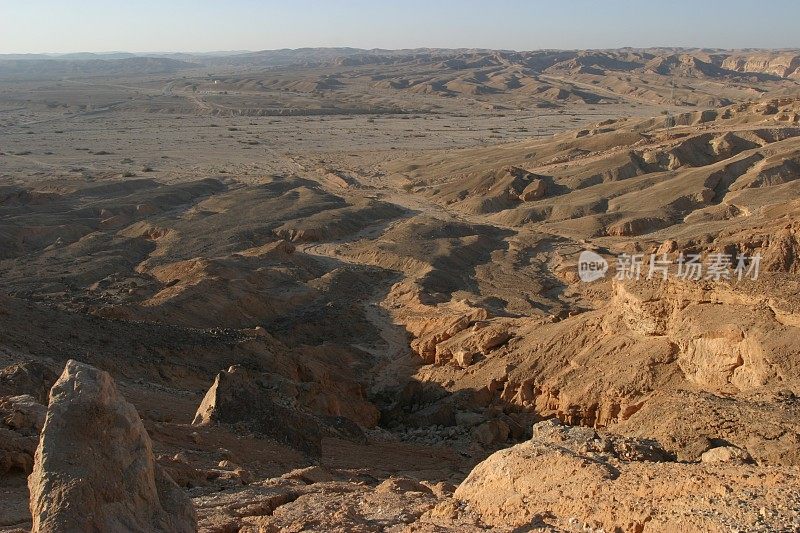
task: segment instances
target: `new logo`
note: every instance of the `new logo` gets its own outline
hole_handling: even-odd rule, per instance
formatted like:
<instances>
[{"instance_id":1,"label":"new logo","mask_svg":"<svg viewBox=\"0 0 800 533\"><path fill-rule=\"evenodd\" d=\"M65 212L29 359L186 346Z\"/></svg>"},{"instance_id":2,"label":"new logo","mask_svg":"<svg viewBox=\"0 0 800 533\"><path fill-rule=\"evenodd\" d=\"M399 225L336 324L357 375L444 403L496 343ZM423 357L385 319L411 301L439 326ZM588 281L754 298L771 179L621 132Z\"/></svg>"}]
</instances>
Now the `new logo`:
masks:
<instances>
[{"instance_id":1,"label":"new logo","mask_svg":"<svg viewBox=\"0 0 800 533\"><path fill-rule=\"evenodd\" d=\"M584 251L579 255L578 268L578 272L580 280L587 283L599 280L603 278L607 272L609 267L607 262L603 257L592 251Z\"/></svg>"}]
</instances>

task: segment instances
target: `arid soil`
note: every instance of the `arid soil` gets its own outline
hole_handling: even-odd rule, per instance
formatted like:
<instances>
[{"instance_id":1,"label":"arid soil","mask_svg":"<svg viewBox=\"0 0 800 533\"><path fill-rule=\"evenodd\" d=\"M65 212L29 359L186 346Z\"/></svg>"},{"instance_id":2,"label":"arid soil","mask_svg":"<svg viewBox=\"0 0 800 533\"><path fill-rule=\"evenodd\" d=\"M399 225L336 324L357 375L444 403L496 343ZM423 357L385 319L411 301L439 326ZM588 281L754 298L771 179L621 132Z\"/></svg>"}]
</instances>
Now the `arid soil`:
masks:
<instances>
[{"instance_id":1,"label":"arid soil","mask_svg":"<svg viewBox=\"0 0 800 533\"><path fill-rule=\"evenodd\" d=\"M0 59L0 531L73 531L84 518L93 531L313 531L790 531L800 529L800 56L790 51L635 50L515 53L473 50L360 51L345 49L270 52L228 57L70 60ZM681 255L730 256L728 275L674 276ZM611 265L605 278L589 283L579 277L579 255L588 250ZM642 257L642 276L622 276L619 254ZM648 275L650 255L672 264L671 276ZM760 257L758 274L734 271L738 257Z\"/></svg>"}]
</instances>

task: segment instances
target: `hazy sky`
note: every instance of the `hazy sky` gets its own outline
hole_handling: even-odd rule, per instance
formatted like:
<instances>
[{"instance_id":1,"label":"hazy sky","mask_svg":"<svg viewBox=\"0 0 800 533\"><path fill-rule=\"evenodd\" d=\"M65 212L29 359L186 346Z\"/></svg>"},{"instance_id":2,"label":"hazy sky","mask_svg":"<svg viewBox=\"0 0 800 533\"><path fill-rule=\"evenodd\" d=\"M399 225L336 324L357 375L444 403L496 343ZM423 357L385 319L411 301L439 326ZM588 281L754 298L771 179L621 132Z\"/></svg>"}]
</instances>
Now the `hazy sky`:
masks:
<instances>
[{"instance_id":1,"label":"hazy sky","mask_svg":"<svg viewBox=\"0 0 800 533\"><path fill-rule=\"evenodd\" d=\"M453 0L265 0L127 0L0 0L0 53L106 51L157 52L233 50L254 50L325 46L350 46L363 48L474 47L525 50L548 48L593 48L662 46L743 47L800 47L800 0Z\"/></svg>"}]
</instances>

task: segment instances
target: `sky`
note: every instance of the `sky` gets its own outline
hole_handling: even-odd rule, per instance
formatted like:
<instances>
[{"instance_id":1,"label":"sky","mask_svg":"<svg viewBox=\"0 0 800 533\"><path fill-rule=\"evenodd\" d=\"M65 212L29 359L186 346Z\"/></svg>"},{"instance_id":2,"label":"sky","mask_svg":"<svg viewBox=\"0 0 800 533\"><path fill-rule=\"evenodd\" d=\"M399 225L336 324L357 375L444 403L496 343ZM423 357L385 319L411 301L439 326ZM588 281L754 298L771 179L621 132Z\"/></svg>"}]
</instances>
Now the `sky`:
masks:
<instances>
[{"instance_id":1,"label":"sky","mask_svg":"<svg viewBox=\"0 0 800 533\"><path fill-rule=\"evenodd\" d=\"M530 50L548 48L571 49L664 46L731 48L800 48L800 1L796 0L321 0L126 0L0 0L0 53L146 52L203 52L229 50L258 50L306 47L408 48L425 47Z\"/></svg>"}]
</instances>

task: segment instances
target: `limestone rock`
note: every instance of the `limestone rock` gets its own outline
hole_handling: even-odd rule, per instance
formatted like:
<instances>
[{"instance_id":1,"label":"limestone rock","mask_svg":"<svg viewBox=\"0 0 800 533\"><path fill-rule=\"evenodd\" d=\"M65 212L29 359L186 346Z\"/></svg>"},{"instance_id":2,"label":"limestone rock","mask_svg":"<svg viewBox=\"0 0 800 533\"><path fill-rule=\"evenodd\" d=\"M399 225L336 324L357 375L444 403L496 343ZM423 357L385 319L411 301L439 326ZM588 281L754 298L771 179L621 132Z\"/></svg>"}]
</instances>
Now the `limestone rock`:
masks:
<instances>
[{"instance_id":1,"label":"limestone rock","mask_svg":"<svg viewBox=\"0 0 800 533\"><path fill-rule=\"evenodd\" d=\"M334 481L334 476L329 471L322 467L315 465L307 467L293 470L281 476L282 479L298 480L308 484L320 483Z\"/></svg>"},{"instance_id":2,"label":"limestone rock","mask_svg":"<svg viewBox=\"0 0 800 533\"><path fill-rule=\"evenodd\" d=\"M34 532L129 531L196 532L196 517L191 502L183 492L155 462L151 441L134 407L123 398L109 374L93 367L70 360L51 391L46 420L36 452L33 472L28 480Z\"/></svg>"},{"instance_id":3,"label":"limestone rock","mask_svg":"<svg viewBox=\"0 0 800 533\"><path fill-rule=\"evenodd\" d=\"M495 526L512 527L530 523L540 511L552 508L563 498L565 493L582 493L587 486L597 486L614 478L615 472L612 466L588 458L562 447L529 441L498 451L474 468L469 475L454 493L455 498L469 503L480 515L487 524ZM534 496L538 505L534 506L525 503L524 496Z\"/></svg>"},{"instance_id":4,"label":"limestone rock","mask_svg":"<svg viewBox=\"0 0 800 533\"><path fill-rule=\"evenodd\" d=\"M594 429L587 427L565 425L556 419L550 419L535 424L532 428L532 440L544 443L552 443L565 445L575 448L585 447L593 441L598 440L599 436Z\"/></svg>"},{"instance_id":5,"label":"limestone rock","mask_svg":"<svg viewBox=\"0 0 800 533\"><path fill-rule=\"evenodd\" d=\"M510 430L509 425L500 420L494 419L485 422L476 427L473 433L477 441L486 446L503 443L507 441L509 436Z\"/></svg>"},{"instance_id":6,"label":"limestone rock","mask_svg":"<svg viewBox=\"0 0 800 533\"><path fill-rule=\"evenodd\" d=\"M0 371L0 396L32 395L40 403L47 404L50 389L59 376L45 365L34 361L30 361L10 365Z\"/></svg>"},{"instance_id":7,"label":"limestone rock","mask_svg":"<svg viewBox=\"0 0 800 533\"><path fill-rule=\"evenodd\" d=\"M29 395L0 397L0 474L14 473L18 472L28 474L33 469L34 456L37 445L39 433L44 422L46 408Z\"/></svg>"},{"instance_id":8,"label":"limestone rock","mask_svg":"<svg viewBox=\"0 0 800 533\"><path fill-rule=\"evenodd\" d=\"M462 368L465 368L472 365L474 357L473 353L467 350L461 350L457 351L454 355L454 360L457 365Z\"/></svg>"},{"instance_id":9,"label":"limestone rock","mask_svg":"<svg viewBox=\"0 0 800 533\"><path fill-rule=\"evenodd\" d=\"M478 348L482 354L486 355L491 351L501 346L509 340L512 336L510 332L502 329L496 330L491 330L488 328L477 335L480 337Z\"/></svg>"},{"instance_id":10,"label":"limestone rock","mask_svg":"<svg viewBox=\"0 0 800 533\"><path fill-rule=\"evenodd\" d=\"M723 446L719 447L713 448L703 453L700 460L704 463L730 463L743 464L753 461L747 451L734 446Z\"/></svg>"},{"instance_id":11,"label":"limestone rock","mask_svg":"<svg viewBox=\"0 0 800 533\"><path fill-rule=\"evenodd\" d=\"M660 256L664 254L674 253L678 247L678 243L674 240L669 239L665 241L659 246L655 252L656 255Z\"/></svg>"},{"instance_id":12,"label":"limestone rock","mask_svg":"<svg viewBox=\"0 0 800 533\"><path fill-rule=\"evenodd\" d=\"M319 453L322 437L333 436L355 440L363 440L363 433L356 423L342 417L316 415L295 405L291 405L288 399L279 394L276 383L273 383L268 375L250 371L240 366L232 366L226 371L220 372L198 408L193 423L195 425L207 425L216 423L235 424L241 423L249 426L254 430L269 436L281 442L311 453Z\"/></svg>"},{"instance_id":13,"label":"limestone rock","mask_svg":"<svg viewBox=\"0 0 800 533\"><path fill-rule=\"evenodd\" d=\"M473 364L478 356L487 357L494 351L506 344L513 336L509 324L502 322L487 324L479 322L470 328L462 330L444 340L438 342L435 348L435 363L440 365L452 360L458 366L465 368Z\"/></svg>"},{"instance_id":14,"label":"limestone rock","mask_svg":"<svg viewBox=\"0 0 800 533\"><path fill-rule=\"evenodd\" d=\"M0 398L0 417L5 424L10 428L19 431L24 431L33 432L38 435L44 424L46 412L46 407L36 401L36 399L29 395L21 395L3 398Z\"/></svg>"},{"instance_id":15,"label":"limestone rock","mask_svg":"<svg viewBox=\"0 0 800 533\"><path fill-rule=\"evenodd\" d=\"M532 523L543 522L557 530L573 531L583 523L583 530L647 532L666 531L720 531L721 517L728 517L738 528L746 522L741 513L748 513L771 522L762 526L764 530L781 530L794 519L788 513L776 510L771 498L784 498L793 502L798 496L797 488L784 484L779 488L761 478L753 479L753 465L657 462L623 454L625 448L615 444L612 435L599 434L590 429L564 426L556 422L534 425L534 438L516 446L498 451L476 466L454 493L454 498L477 514L485 525L504 530L527 529ZM775 469L764 475L780 477L783 481L796 480L796 474L781 474ZM764 514L769 505L775 512Z\"/></svg>"},{"instance_id":16,"label":"limestone rock","mask_svg":"<svg viewBox=\"0 0 800 533\"><path fill-rule=\"evenodd\" d=\"M555 419L551 419L535 424L532 429L532 441L544 444L554 444L565 447L580 453L600 453L605 454L614 459L629 461L647 461L656 462L669 461L674 458L659 446L657 442L649 439L633 438L609 434L600 434L592 428L566 425Z\"/></svg>"},{"instance_id":17,"label":"limestone rock","mask_svg":"<svg viewBox=\"0 0 800 533\"><path fill-rule=\"evenodd\" d=\"M520 195L520 199L523 201L531 201L543 198L547 192L547 186L546 182L540 179L533 179L525 188Z\"/></svg>"},{"instance_id":18,"label":"limestone rock","mask_svg":"<svg viewBox=\"0 0 800 533\"><path fill-rule=\"evenodd\" d=\"M396 493L417 492L427 494L433 494L433 491L428 487L414 480L407 478L390 478L378 485L375 490L378 493Z\"/></svg>"},{"instance_id":19,"label":"limestone rock","mask_svg":"<svg viewBox=\"0 0 800 533\"><path fill-rule=\"evenodd\" d=\"M35 437L25 435L7 428L0 427L0 475L17 472L27 473L31 472L33 465L33 457L36 449L37 441Z\"/></svg>"}]
</instances>

